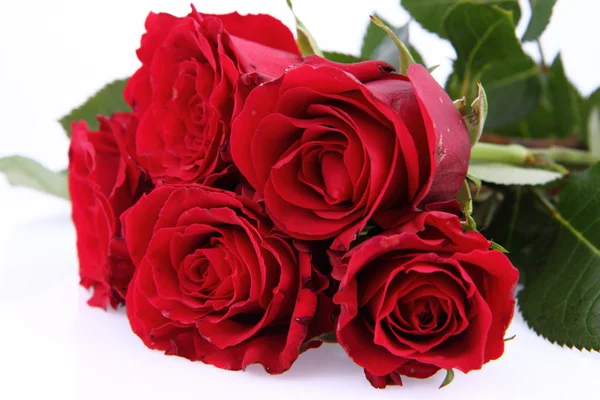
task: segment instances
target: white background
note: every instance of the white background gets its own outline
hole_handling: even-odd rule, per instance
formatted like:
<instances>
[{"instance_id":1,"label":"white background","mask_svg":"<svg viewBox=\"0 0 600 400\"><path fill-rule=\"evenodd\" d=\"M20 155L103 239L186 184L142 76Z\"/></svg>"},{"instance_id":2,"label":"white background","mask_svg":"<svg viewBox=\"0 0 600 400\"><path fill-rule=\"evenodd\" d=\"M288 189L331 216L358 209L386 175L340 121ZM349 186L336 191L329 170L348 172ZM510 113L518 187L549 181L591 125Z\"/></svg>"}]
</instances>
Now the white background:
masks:
<instances>
[{"instance_id":1,"label":"white background","mask_svg":"<svg viewBox=\"0 0 600 400\"><path fill-rule=\"evenodd\" d=\"M106 312L86 306L87 293L78 286L75 238L67 202L25 189L10 188L0 176L0 398L127 399L205 398L210 399L361 399L519 399L524 398L557 399L592 397L599 392L597 382L600 372L600 354L562 348L534 335L518 314L507 334L516 338L507 344L503 358L467 375L458 374L451 386L438 391L444 373L425 381L406 379L404 388L372 389L359 369L336 347L330 344L301 356L290 372L280 376L268 376L258 367L251 367L244 373L233 373L148 350L130 330L124 312ZM110 80L130 75L139 65L135 55L146 14L151 10L183 15L189 11L189 0L20 1L0 0L0 157L17 153L34 158L54 169L66 167L68 142L56 120ZM559 0L551 23L542 40L548 61L561 50L568 74L585 95L600 86L599 3L591 0ZM296 11L324 49L358 53L369 14L375 11L397 25L409 19L396 0L295 0ZM195 3L200 12L267 12L292 26L293 20L283 1L214 0ZM442 64L433 75L442 82L450 70L453 49L413 23L410 37L429 65ZM523 20L518 29L522 33L530 12L523 3ZM537 58L536 46L527 45L527 50Z\"/></svg>"}]
</instances>

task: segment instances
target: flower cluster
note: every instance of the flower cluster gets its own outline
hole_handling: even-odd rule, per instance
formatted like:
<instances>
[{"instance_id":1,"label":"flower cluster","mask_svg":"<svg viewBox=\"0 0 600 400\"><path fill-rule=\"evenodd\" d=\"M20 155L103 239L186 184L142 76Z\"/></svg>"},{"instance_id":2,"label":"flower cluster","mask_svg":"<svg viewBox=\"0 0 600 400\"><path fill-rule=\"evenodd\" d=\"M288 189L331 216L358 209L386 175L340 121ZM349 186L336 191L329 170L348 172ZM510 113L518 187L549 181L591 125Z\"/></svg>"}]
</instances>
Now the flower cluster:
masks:
<instances>
[{"instance_id":1,"label":"flower cluster","mask_svg":"<svg viewBox=\"0 0 600 400\"><path fill-rule=\"evenodd\" d=\"M168 14L149 14L138 54L142 66L129 80L123 95L133 111L100 118L100 130L91 132L83 122L72 124L69 175L82 285L94 289L89 304L105 308L125 303L131 328L149 348L236 371L258 362L272 375L287 371L302 352L320 345L324 337L334 337L375 387L401 383L401 375L424 378L441 369L474 370L503 354L504 334L514 312L514 289L519 275L507 258L479 233L464 228L455 198L467 172L470 150L469 132L452 101L424 67L413 63L404 76L382 61L339 64L317 56L302 57L291 32L276 19L263 15L206 15L194 10L182 19Z\"/></svg>"}]
</instances>

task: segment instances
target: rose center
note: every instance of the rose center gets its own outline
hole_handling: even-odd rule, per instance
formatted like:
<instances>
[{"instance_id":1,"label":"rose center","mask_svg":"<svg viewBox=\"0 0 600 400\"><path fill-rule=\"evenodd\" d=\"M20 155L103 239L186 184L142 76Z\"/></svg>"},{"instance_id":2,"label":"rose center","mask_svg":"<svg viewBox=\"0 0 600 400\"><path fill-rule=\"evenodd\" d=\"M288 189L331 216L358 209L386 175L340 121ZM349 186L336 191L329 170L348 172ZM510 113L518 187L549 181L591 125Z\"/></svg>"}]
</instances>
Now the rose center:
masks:
<instances>
[{"instance_id":1,"label":"rose center","mask_svg":"<svg viewBox=\"0 0 600 400\"><path fill-rule=\"evenodd\" d=\"M222 276L230 271L218 271L213 263L223 257L218 249L199 249L187 256L180 267L178 272L180 284L183 291L192 296L209 297L213 298L217 291L222 292L223 281Z\"/></svg>"},{"instance_id":2,"label":"rose center","mask_svg":"<svg viewBox=\"0 0 600 400\"><path fill-rule=\"evenodd\" d=\"M189 271L188 276L192 282L194 282L200 285L199 290L200 293L210 293L217 285L219 281L211 265L206 257L200 257L197 261Z\"/></svg>"},{"instance_id":3,"label":"rose center","mask_svg":"<svg viewBox=\"0 0 600 400\"><path fill-rule=\"evenodd\" d=\"M203 128L206 123L206 114L205 105L198 95L194 95L190 100L190 110L189 114L191 122L200 128Z\"/></svg>"},{"instance_id":4,"label":"rose center","mask_svg":"<svg viewBox=\"0 0 600 400\"><path fill-rule=\"evenodd\" d=\"M190 280L200 283L204 282L208 274L208 271L210 266L208 260L205 258L203 258L198 260L198 262L191 269L189 274Z\"/></svg>"},{"instance_id":5,"label":"rose center","mask_svg":"<svg viewBox=\"0 0 600 400\"><path fill-rule=\"evenodd\" d=\"M325 193L329 198L329 202L337 204L351 199L352 193L352 183L343 159L342 155L336 152L328 151L321 152L321 173L323 178Z\"/></svg>"},{"instance_id":6,"label":"rose center","mask_svg":"<svg viewBox=\"0 0 600 400\"><path fill-rule=\"evenodd\" d=\"M429 324L432 321L433 317L431 313L432 312L429 312L423 311L419 313L418 312L417 317L421 326Z\"/></svg>"},{"instance_id":7,"label":"rose center","mask_svg":"<svg viewBox=\"0 0 600 400\"><path fill-rule=\"evenodd\" d=\"M398 305L401 311L401 314L405 316L405 320L411 324L414 330L421 331L430 331L435 330L443 326L447 318L447 314L441 306L438 299L430 296L422 298L419 298L413 301L404 303Z\"/></svg>"}]
</instances>

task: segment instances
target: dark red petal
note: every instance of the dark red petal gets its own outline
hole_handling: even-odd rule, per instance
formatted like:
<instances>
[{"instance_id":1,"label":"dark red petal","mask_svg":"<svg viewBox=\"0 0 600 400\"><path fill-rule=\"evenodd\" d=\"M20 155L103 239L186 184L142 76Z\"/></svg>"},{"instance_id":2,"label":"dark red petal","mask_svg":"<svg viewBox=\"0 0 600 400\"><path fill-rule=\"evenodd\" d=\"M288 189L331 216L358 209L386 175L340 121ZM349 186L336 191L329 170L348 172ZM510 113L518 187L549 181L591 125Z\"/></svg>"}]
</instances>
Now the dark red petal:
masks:
<instances>
[{"instance_id":1,"label":"dark red petal","mask_svg":"<svg viewBox=\"0 0 600 400\"><path fill-rule=\"evenodd\" d=\"M374 388L380 389L384 389L388 385L393 385L402 386L402 382L400 374L395 371L389 374L382 376L378 376L373 374L366 369L364 369L365 376L366 378Z\"/></svg>"},{"instance_id":2,"label":"dark red petal","mask_svg":"<svg viewBox=\"0 0 600 400\"><path fill-rule=\"evenodd\" d=\"M465 373L474 370L480 369L485 362L486 344L491 325L493 321L493 316L485 301L480 294L476 292L470 302L469 318L470 320L468 328L454 339L433 349L426 353L412 356L414 359L421 362L437 366L443 369L457 369Z\"/></svg>"},{"instance_id":3,"label":"dark red petal","mask_svg":"<svg viewBox=\"0 0 600 400\"><path fill-rule=\"evenodd\" d=\"M276 49L282 50L299 56L300 53L293 35L291 31L280 21L269 15L262 14L254 15L250 14L246 15L241 15L236 12L222 15L212 15L221 20L225 29L232 35ZM205 16L211 16L207 14L202 14Z\"/></svg>"},{"instance_id":4,"label":"dark red petal","mask_svg":"<svg viewBox=\"0 0 600 400\"><path fill-rule=\"evenodd\" d=\"M339 63L331 61L316 55L312 55L305 58L303 64L318 66L330 66L344 71L354 76L358 80L364 83L392 75L394 68L390 65L382 61L375 60L371 60L355 63Z\"/></svg>"},{"instance_id":5,"label":"dark red petal","mask_svg":"<svg viewBox=\"0 0 600 400\"><path fill-rule=\"evenodd\" d=\"M141 46L137 51L138 57L143 64L150 64L157 49L163 42L170 32L172 28L182 20L172 15L165 13L158 13L158 14L151 12L147 17L145 23L145 27L147 31L143 36Z\"/></svg>"},{"instance_id":6,"label":"dark red petal","mask_svg":"<svg viewBox=\"0 0 600 400\"><path fill-rule=\"evenodd\" d=\"M347 170L344 164L343 156L338 153L328 152L323 155L321 162L322 174L324 181L325 190L328 196L333 199L336 203L348 200L352 197L352 184Z\"/></svg>"},{"instance_id":7,"label":"dark red petal","mask_svg":"<svg viewBox=\"0 0 600 400\"><path fill-rule=\"evenodd\" d=\"M373 339L372 335L364 325L362 321L355 319L344 325L338 324L337 333L337 337L340 344L344 349L348 355L355 363L377 375L383 376L393 372L407 360L403 358L395 356L382 347L373 343ZM340 318L343 318L345 311L342 304Z\"/></svg>"},{"instance_id":8,"label":"dark red petal","mask_svg":"<svg viewBox=\"0 0 600 400\"><path fill-rule=\"evenodd\" d=\"M289 68L293 65L300 63L303 60L297 54L279 50L263 45L259 43L238 37L232 36L231 39L233 50L237 56L241 71L253 72L257 73L259 83L267 82L278 78ZM268 37L273 37L273 33L269 33Z\"/></svg>"},{"instance_id":9,"label":"dark red petal","mask_svg":"<svg viewBox=\"0 0 600 400\"><path fill-rule=\"evenodd\" d=\"M139 274L136 272L130 286L127 296L127 315L133 332L141 338L145 345L152 349L159 349L165 351L172 348L171 342L172 338L183 332L189 332L193 327L174 322L163 316L160 311L151 305L144 294L139 289ZM194 359L196 355L192 354L187 354L190 359Z\"/></svg>"},{"instance_id":10,"label":"dark red petal","mask_svg":"<svg viewBox=\"0 0 600 400\"><path fill-rule=\"evenodd\" d=\"M430 152L435 155L431 169L435 171L430 187L425 186L420 196L424 203L443 201L455 198L467 172L470 155L470 137L464 121L444 89L438 84L424 67L418 64L413 64L408 69L408 76L418 99L426 129L430 138Z\"/></svg>"},{"instance_id":11,"label":"dark red petal","mask_svg":"<svg viewBox=\"0 0 600 400\"><path fill-rule=\"evenodd\" d=\"M414 142L418 156L418 177L415 182L420 187L428 185L429 180L434 172L431 168L429 142L433 139L427 134L417 99L415 95L413 87L409 82L396 79L389 79L385 80L379 80L371 82L366 85L375 95L380 100L391 107L399 116L406 129ZM415 196L418 189L416 188L411 191L411 196Z\"/></svg>"},{"instance_id":12,"label":"dark red petal","mask_svg":"<svg viewBox=\"0 0 600 400\"><path fill-rule=\"evenodd\" d=\"M439 367L433 365L425 364L418 362L419 361L410 360L399 368L397 371L399 374L414 378L423 379L429 378L439 371Z\"/></svg>"},{"instance_id":13,"label":"dark red petal","mask_svg":"<svg viewBox=\"0 0 600 400\"><path fill-rule=\"evenodd\" d=\"M263 161L260 157L261 154L278 157L284 150L274 151L273 146L277 149L286 148L286 145L271 144L276 137L275 135L272 140L259 142L261 146L265 146L259 154L253 154L252 150L257 128L274 107L277 101L279 89L278 80L255 88L248 97L241 113L232 123L230 148L233 160L240 171L252 186L259 192L263 192L272 163Z\"/></svg>"},{"instance_id":14,"label":"dark red petal","mask_svg":"<svg viewBox=\"0 0 600 400\"><path fill-rule=\"evenodd\" d=\"M340 69L328 66L321 66L303 65L292 69L286 73L284 78L281 83L281 90L286 91L296 87L301 87L306 86L321 94L339 94L358 89L362 84L353 76Z\"/></svg>"},{"instance_id":15,"label":"dark red petal","mask_svg":"<svg viewBox=\"0 0 600 400\"><path fill-rule=\"evenodd\" d=\"M514 313L515 299L514 293L518 279L518 270L512 266L507 256L498 251L488 251L476 250L470 253L455 255L455 259L459 260L465 265L465 269L472 274L483 272L484 283L480 290L492 313L492 322L487 339L484 363L499 358L504 352L504 337ZM479 268L484 271L477 271Z\"/></svg>"},{"instance_id":16,"label":"dark red petal","mask_svg":"<svg viewBox=\"0 0 600 400\"><path fill-rule=\"evenodd\" d=\"M124 97L126 101L131 107L136 116L140 118L149 107L151 103L152 95L152 89L150 83L149 68L146 66L142 66L129 78L124 90Z\"/></svg>"},{"instance_id":17,"label":"dark red petal","mask_svg":"<svg viewBox=\"0 0 600 400\"><path fill-rule=\"evenodd\" d=\"M150 242L159 213L166 200L175 189L171 187L163 186L152 191L151 195L145 195L132 207L122 215L123 231L131 257L135 265L139 264L147 251L148 243Z\"/></svg>"},{"instance_id":18,"label":"dark red petal","mask_svg":"<svg viewBox=\"0 0 600 400\"><path fill-rule=\"evenodd\" d=\"M338 220L330 220L319 217L311 210L296 206L282 199L271 182L272 181L268 181L264 191L265 201L268 205L267 212L280 228L294 238L310 240L326 239L335 235L346 228L356 217L352 215Z\"/></svg>"}]
</instances>

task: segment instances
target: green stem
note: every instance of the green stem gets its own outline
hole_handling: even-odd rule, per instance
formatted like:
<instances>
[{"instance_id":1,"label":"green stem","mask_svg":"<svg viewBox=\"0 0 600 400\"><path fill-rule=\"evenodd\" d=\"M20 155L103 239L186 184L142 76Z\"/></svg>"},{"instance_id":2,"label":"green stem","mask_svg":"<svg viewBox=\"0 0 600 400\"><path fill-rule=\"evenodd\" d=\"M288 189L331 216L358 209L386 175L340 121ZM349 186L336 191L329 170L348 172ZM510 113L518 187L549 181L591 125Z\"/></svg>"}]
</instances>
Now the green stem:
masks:
<instances>
[{"instance_id":1,"label":"green stem","mask_svg":"<svg viewBox=\"0 0 600 400\"><path fill-rule=\"evenodd\" d=\"M600 257L600 250L591 242L585 237L583 233L574 227L569 220L565 219L561 214L556 207L541 190L533 188L533 192L538 198L545 207L551 214L554 219L555 219L568 230L581 242L586 246L594 253Z\"/></svg>"},{"instance_id":2,"label":"green stem","mask_svg":"<svg viewBox=\"0 0 600 400\"><path fill-rule=\"evenodd\" d=\"M600 161L600 158L586 151L562 147L554 146L547 148L542 148L530 149L524 146L517 144L513 144L505 145L479 142L473 147L471 153L471 161L497 162L519 166L525 166L538 167L555 171L566 174L568 170L560 164L585 167L590 166Z\"/></svg>"},{"instance_id":3,"label":"green stem","mask_svg":"<svg viewBox=\"0 0 600 400\"><path fill-rule=\"evenodd\" d=\"M512 213L508 235L505 245L509 248L512 248L512 242L515 229L518 222L518 217L519 215L522 196L522 191L521 187L517 186L515 192L516 197L513 208Z\"/></svg>"},{"instance_id":4,"label":"green stem","mask_svg":"<svg viewBox=\"0 0 600 400\"><path fill-rule=\"evenodd\" d=\"M545 149L530 149L531 153L535 155L543 155L551 159L556 162L571 165L577 165L590 166L600 161L600 157L594 155L586 151L556 146L552 146Z\"/></svg>"},{"instance_id":5,"label":"green stem","mask_svg":"<svg viewBox=\"0 0 600 400\"><path fill-rule=\"evenodd\" d=\"M543 49L541 43L540 39L537 39L536 41L540 57L540 59L541 65L544 70L547 68L547 64Z\"/></svg>"},{"instance_id":6,"label":"green stem","mask_svg":"<svg viewBox=\"0 0 600 400\"><path fill-rule=\"evenodd\" d=\"M532 191L554 218L558 215L558 211L554 205L541 190L537 189L534 188Z\"/></svg>"},{"instance_id":7,"label":"green stem","mask_svg":"<svg viewBox=\"0 0 600 400\"><path fill-rule=\"evenodd\" d=\"M525 147L517 144L502 145L479 142L471 149L471 161L499 162L521 166L526 164L531 154L529 150Z\"/></svg>"}]
</instances>

